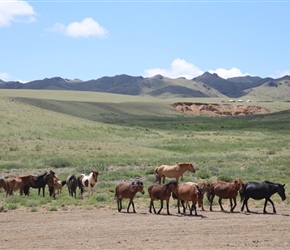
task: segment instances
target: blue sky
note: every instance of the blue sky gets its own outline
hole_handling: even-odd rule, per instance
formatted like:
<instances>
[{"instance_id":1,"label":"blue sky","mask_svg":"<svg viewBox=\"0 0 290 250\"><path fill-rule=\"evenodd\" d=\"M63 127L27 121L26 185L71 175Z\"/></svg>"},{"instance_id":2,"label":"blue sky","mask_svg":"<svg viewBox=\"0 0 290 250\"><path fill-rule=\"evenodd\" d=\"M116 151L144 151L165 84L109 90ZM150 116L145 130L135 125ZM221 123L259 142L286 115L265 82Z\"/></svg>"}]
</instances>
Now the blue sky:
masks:
<instances>
[{"instance_id":1,"label":"blue sky","mask_svg":"<svg viewBox=\"0 0 290 250\"><path fill-rule=\"evenodd\" d=\"M191 79L207 71L215 73L224 78L247 75L266 77L279 77L290 74L290 43L289 20L290 1L151 1L85 1L6 1L0 0L0 35L1 39L0 52L0 79L7 81L18 80L24 82L57 76L70 79L77 78L83 80L97 79L104 76L113 76L121 74L149 77L159 74L172 78L183 77Z\"/></svg>"}]
</instances>

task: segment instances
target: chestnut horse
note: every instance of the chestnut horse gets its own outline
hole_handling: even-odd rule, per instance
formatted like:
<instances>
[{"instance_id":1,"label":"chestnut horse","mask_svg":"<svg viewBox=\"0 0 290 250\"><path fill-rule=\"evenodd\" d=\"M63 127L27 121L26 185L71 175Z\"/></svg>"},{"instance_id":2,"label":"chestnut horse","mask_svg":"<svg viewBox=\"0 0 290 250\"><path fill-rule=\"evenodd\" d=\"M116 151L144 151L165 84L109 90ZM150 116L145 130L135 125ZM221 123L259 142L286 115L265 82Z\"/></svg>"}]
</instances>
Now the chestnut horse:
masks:
<instances>
[{"instance_id":1,"label":"chestnut horse","mask_svg":"<svg viewBox=\"0 0 290 250\"><path fill-rule=\"evenodd\" d=\"M169 208L169 203L170 197L172 192L175 192L178 186L178 185L177 181L172 181L168 183L163 185L154 184L148 187L148 191L150 198L150 207L149 212L152 213L152 207L156 215L156 211L154 205L154 200L160 200L161 204L160 210L158 212L159 215L160 213L163 208L163 204L164 200L166 200L167 212L168 215L170 215Z\"/></svg>"},{"instance_id":2,"label":"chestnut horse","mask_svg":"<svg viewBox=\"0 0 290 250\"><path fill-rule=\"evenodd\" d=\"M99 174L99 172L97 171L93 171L88 175L82 174L77 178L78 182L78 186L80 190L80 194L82 199L83 197L84 188L88 188L88 193L92 195L93 195L93 188L97 182L97 178Z\"/></svg>"},{"instance_id":3,"label":"chestnut horse","mask_svg":"<svg viewBox=\"0 0 290 250\"><path fill-rule=\"evenodd\" d=\"M180 177L187 171L195 173L195 167L194 169L195 163L191 163L187 162L188 163L176 163L176 164L172 166L168 165L162 165L158 167L156 167L154 171L155 177L155 182L159 181L159 184L161 184L161 178L163 185L165 182L165 177L171 178L175 178L176 180L176 182L178 182Z\"/></svg>"},{"instance_id":4,"label":"chestnut horse","mask_svg":"<svg viewBox=\"0 0 290 250\"><path fill-rule=\"evenodd\" d=\"M195 216L197 216L197 212L196 205L199 199L203 196L203 192L201 188L197 185L193 183L189 182L188 183L184 183L179 185L177 189L176 193L173 193L173 197L178 199L178 204L177 202L178 208L178 213L180 213L180 200L181 202L183 207L183 211L184 215L186 211L186 206L183 204L186 202L190 202L192 203L190 209L190 214L191 216L194 209L195 213Z\"/></svg>"},{"instance_id":5,"label":"chestnut horse","mask_svg":"<svg viewBox=\"0 0 290 250\"><path fill-rule=\"evenodd\" d=\"M139 192L144 195L143 182L139 180L136 181L133 181L133 182L129 184L123 183L118 184L115 189L115 198L117 202L118 211L121 212L122 208L122 199L124 198L126 198L130 199L127 209L127 213L129 213L129 209L131 204L132 204L134 214L135 213L136 213L134 204L133 200L137 192Z\"/></svg>"},{"instance_id":6,"label":"chestnut horse","mask_svg":"<svg viewBox=\"0 0 290 250\"><path fill-rule=\"evenodd\" d=\"M196 182L186 182L186 184L196 185L200 188L202 192L198 195L198 199L197 202L199 209L200 207L202 211L205 211L204 206L203 200L204 196L204 195L208 190L210 186L211 185L205 182L200 182L194 183ZM190 207L187 201L186 204L190 210Z\"/></svg>"},{"instance_id":7,"label":"chestnut horse","mask_svg":"<svg viewBox=\"0 0 290 250\"><path fill-rule=\"evenodd\" d=\"M66 180L66 186L67 184L69 194L73 197L76 198L76 191L78 183L77 179L75 175L69 175Z\"/></svg>"},{"instance_id":8,"label":"chestnut horse","mask_svg":"<svg viewBox=\"0 0 290 250\"><path fill-rule=\"evenodd\" d=\"M18 190L20 195L23 195L25 187L33 184L34 176L32 175L24 175L26 176L10 177L6 180L6 196L14 194L13 193L13 191Z\"/></svg>"},{"instance_id":9,"label":"chestnut horse","mask_svg":"<svg viewBox=\"0 0 290 250\"><path fill-rule=\"evenodd\" d=\"M222 211L224 211L224 210L221 203L222 199L230 199L230 205L231 207L230 211L233 212L235 207L236 207L236 198L238 194L238 192L242 189L243 185L242 180L238 178L231 182L218 181L214 183L211 184L207 193L207 197L210 203L210 211L212 211L212 205L215 195L219 197L219 204ZM234 206L233 204L234 201Z\"/></svg>"}]
</instances>

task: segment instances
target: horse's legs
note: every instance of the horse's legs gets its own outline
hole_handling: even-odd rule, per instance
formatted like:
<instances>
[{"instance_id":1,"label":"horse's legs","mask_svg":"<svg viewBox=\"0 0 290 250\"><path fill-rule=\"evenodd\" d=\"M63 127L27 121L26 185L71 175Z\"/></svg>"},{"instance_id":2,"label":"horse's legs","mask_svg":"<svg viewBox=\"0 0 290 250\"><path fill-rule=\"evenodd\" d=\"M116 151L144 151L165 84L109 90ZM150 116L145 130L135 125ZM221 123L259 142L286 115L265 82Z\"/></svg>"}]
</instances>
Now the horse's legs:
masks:
<instances>
[{"instance_id":1,"label":"horse's legs","mask_svg":"<svg viewBox=\"0 0 290 250\"><path fill-rule=\"evenodd\" d=\"M232 206L232 201L231 204L231 212L233 212L236 206L236 197L233 198L229 200L233 200L234 202L234 206Z\"/></svg>"},{"instance_id":2,"label":"horse's legs","mask_svg":"<svg viewBox=\"0 0 290 250\"><path fill-rule=\"evenodd\" d=\"M249 197L245 197L243 203L242 208L241 206L241 211L245 210L244 209L244 206L246 206L247 212L251 212L250 211L248 208L248 201Z\"/></svg>"},{"instance_id":3,"label":"horse's legs","mask_svg":"<svg viewBox=\"0 0 290 250\"><path fill-rule=\"evenodd\" d=\"M165 182L165 176L162 176L162 184L166 183Z\"/></svg>"},{"instance_id":4,"label":"horse's legs","mask_svg":"<svg viewBox=\"0 0 290 250\"><path fill-rule=\"evenodd\" d=\"M222 206L222 198L219 197L219 202L218 200L221 210L224 211L224 210ZM231 199L230 202L232 203ZM232 204L231 205L232 207Z\"/></svg>"},{"instance_id":5,"label":"horse's legs","mask_svg":"<svg viewBox=\"0 0 290 250\"><path fill-rule=\"evenodd\" d=\"M151 199L150 203L150 207L149 212L152 213L152 209L151 211L152 207L154 212L156 215L156 210L155 209L153 200Z\"/></svg>"},{"instance_id":6,"label":"horse's legs","mask_svg":"<svg viewBox=\"0 0 290 250\"><path fill-rule=\"evenodd\" d=\"M167 210L167 214L170 215L169 208L169 198L166 202Z\"/></svg>"},{"instance_id":7,"label":"horse's legs","mask_svg":"<svg viewBox=\"0 0 290 250\"><path fill-rule=\"evenodd\" d=\"M120 213L122 209L122 200L117 198L117 202L118 210Z\"/></svg>"},{"instance_id":8,"label":"horse's legs","mask_svg":"<svg viewBox=\"0 0 290 250\"><path fill-rule=\"evenodd\" d=\"M273 209L273 213L276 213L276 210L273 202L269 197L269 201L272 205Z\"/></svg>"},{"instance_id":9,"label":"horse's legs","mask_svg":"<svg viewBox=\"0 0 290 250\"><path fill-rule=\"evenodd\" d=\"M178 199L177 203L178 209L178 213L180 213L180 200Z\"/></svg>"},{"instance_id":10,"label":"horse's legs","mask_svg":"<svg viewBox=\"0 0 290 250\"><path fill-rule=\"evenodd\" d=\"M192 214L193 208L195 212L195 216L197 216L197 211L196 206L193 201L192 204L190 211L190 215L192 215Z\"/></svg>"},{"instance_id":11,"label":"horse's legs","mask_svg":"<svg viewBox=\"0 0 290 250\"><path fill-rule=\"evenodd\" d=\"M158 212L159 215L160 213L163 208L163 200L160 200L161 206Z\"/></svg>"},{"instance_id":12,"label":"horse's legs","mask_svg":"<svg viewBox=\"0 0 290 250\"><path fill-rule=\"evenodd\" d=\"M186 203L182 200L181 199L181 203L183 207L183 212L185 215L186 211L186 206L183 204Z\"/></svg>"},{"instance_id":13,"label":"horse's legs","mask_svg":"<svg viewBox=\"0 0 290 250\"><path fill-rule=\"evenodd\" d=\"M266 208L268 200L269 199L265 198L264 209L263 208L263 213L267 213Z\"/></svg>"},{"instance_id":14,"label":"horse's legs","mask_svg":"<svg viewBox=\"0 0 290 250\"><path fill-rule=\"evenodd\" d=\"M212 209L212 205L215 195L216 194L212 194L208 197L210 204L210 211L214 211Z\"/></svg>"},{"instance_id":15,"label":"horse's legs","mask_svg":"<svg viewBox=\"0 0 290 250\"><path fill-rule=\"evenodd\" d=\"M134 204L133 199L132 199L131 203L133 208L133 212L136 213ZM129 210L128 211L129 213Z\"/></svg>"}]
</instances>

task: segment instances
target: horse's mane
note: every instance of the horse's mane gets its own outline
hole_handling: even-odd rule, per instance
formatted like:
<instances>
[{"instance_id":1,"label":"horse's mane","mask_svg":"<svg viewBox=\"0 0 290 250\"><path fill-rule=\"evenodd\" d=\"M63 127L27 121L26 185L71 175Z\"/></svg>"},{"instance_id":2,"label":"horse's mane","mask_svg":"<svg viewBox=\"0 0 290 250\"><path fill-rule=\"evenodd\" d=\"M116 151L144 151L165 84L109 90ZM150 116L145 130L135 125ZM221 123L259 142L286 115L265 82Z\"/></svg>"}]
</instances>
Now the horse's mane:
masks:
<instances>
[{"instance_id":1,"label":"horse's mane","mask_svg":"<svg viewBox=\"0 0 290 250\"><path fill-rule=\"evenodd\" d=\"M49 172L45 171L44 174L43 174L36 176L34 177L38 179L41 178L42 178Z\"/></svg>"},{"instance_id":2,"label":"horse's mane","mask_svg":"<svg viewBox=\"0 0 290 250\"><path fill-rule=\"evenodd\" d=\"M177 184L177 182L175 181L171 181L167 183L162 186L167 187L172 184L178 185Z\"/></svg>"},{"instance_id":3,"label":"horse's mane","mask_svg":"<svg viewBox=\"0 0 290 250\"><path fill-rule=\"evenodd\" d=\"M275 185L280 185L282 184L276 183L274 183L268 180L266 180L263 182L268 184Z\"/></svg>"}]
</instances>

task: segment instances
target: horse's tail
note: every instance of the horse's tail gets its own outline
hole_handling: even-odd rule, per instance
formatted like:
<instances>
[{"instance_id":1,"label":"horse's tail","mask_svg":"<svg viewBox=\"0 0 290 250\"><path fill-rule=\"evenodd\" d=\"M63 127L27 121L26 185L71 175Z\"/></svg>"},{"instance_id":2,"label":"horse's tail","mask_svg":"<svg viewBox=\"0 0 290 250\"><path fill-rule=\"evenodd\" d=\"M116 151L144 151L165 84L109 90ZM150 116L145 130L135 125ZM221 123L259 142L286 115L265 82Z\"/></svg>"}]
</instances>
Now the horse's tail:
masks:
<instances>
[{"instance_id":1,"label":"horse's tail","mask_svg":"<svg viewBox=\"0 0 290 250\"><path fill-rule=\"evenodd\" d=\"M115 191L114 199L117 200L118 194L118 186L116 186Z\"/></svg>"},{"instance_id":2,"label":"horse's tail","mask_svg":"<svg viewBox=\"0 0 290 250\"><path fill-rule=\"evenodd\" d=\"M61 180L62 188L65 184L66 186L66 180L62 181Z\"/></svg>"},{"instance_id":3,"label":"horse's tail","mask_svg":"<svg viewBox=\"0 0 290 250\"><path fill-rule=\"evenodd\" d=\"M154 182L153 180L154 183L160 181L161 177L158 172L158 167L155 167L154 171L155 177Z\"/></svg>"},{"instance_id":4,"label":"horse's tail","mask_svg":"<svg viewBox=\"0 0 290 250\"><path fill-rule=\"evenodd\" d=\"M213 189L212 184L210 184L207 190L206 194L208 201L211 201L213 193Z\"/></svg>"}]
</instances>

